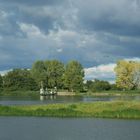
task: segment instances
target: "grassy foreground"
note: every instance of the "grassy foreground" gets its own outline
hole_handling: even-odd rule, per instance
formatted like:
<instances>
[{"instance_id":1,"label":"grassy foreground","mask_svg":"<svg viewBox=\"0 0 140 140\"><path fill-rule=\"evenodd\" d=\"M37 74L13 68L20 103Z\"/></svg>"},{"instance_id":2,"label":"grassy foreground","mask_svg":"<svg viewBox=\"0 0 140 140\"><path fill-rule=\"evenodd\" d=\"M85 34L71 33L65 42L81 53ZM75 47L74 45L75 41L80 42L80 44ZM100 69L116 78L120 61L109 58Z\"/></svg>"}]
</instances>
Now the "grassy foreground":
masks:
<instances>
[{"instance_id":1,"label":"grassy foreground","mask_svg":"<svg viewBox=\"0 0 140 140\"><path fill-rule=\"evenodd\" d=\"M103 102L89 103L85 103L67 104L57 104L41 105L15 106L0 106L0 116L33 116L52 117L92 117L109 118L113 118L132 119L140 119L140 102L122 101L113 102L115 101L111 102Z\"/></svg>"}]
</instances>

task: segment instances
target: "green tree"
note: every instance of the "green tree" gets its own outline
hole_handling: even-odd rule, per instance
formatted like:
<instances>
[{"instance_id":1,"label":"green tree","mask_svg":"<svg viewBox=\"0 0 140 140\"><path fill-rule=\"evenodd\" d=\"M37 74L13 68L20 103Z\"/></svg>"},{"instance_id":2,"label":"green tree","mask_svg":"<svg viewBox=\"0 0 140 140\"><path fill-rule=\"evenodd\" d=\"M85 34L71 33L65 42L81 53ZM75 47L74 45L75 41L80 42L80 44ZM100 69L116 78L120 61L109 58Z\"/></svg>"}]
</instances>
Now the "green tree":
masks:
<instances>
[{"instance_id":1,"label":"green tree","mask_svg":"<svg viewBox=\"0 0 140 140\"><path fill-rule=\"evenodd\" d=\"M10 90L20 90L18 89L27 90L35 90L37 89L37 85L33 78L32 78L29 70L25 69L14 69L14 70L9 72L5 75L3 79L4 81L4 88Z\"/></svg>"},{"instance_id":2,"label":"green tree","mask_svg":"<svg viewBox=\"0 0 140 140\"><path fill-rule=\"evenodd\" d=\"M35 80L39 87L41 86L45 87L43 86L46 86L47 80L47 67L46 69L45 65L43 61L36 61L32 66L31 70L31 74L32 76Z\"/></svg>"},{"instance_id":3,"label":"green tree","mask_svg":"<svg viewBox=\"0 0 140 140\"><path fill-rule=\"evenodd\" d=\"M3 79L1 75L0 76L0 90L3 86Z\"/></svg>"},{"instance_id":4,"label":"green tree","mask_svg":"<svg viewBox=\"0 0 140 140\"><path fill-rule=\"evenodd\" d=\"M79 91L83 90L83 85L84 71L82 66L79 62L75 61L70 61L66 66L65 70L64 79L64 83L65 87L71 91Z\"/></svg>"},{"instance_id":5,"label":"green tree","mask_svg":"<svg viewBox=\"0 0 140 140\"><path fill-rule=\"evenodd\" d=\"M63 84L62 77L64 73L64 64L61 62L57 60L49 60L51 61L47 61L43 62L45 63L45 66L47 70L46 73L47 71L47 86L51 88L55 87L62 88Z\"/></svg>"},{"instance_id":6,"label":"green tree","mask_svg":"<svg viewBox=\"0 0 140 140\"><path fill-rule=\"evenodd\" d=\"M99 91L110 90L111 88L111 86L109 82L108 81L98 80L96 78L92 84L91 83L90 90L94 92Z\"/></svg>"},{"instance_id":7,"label":"green tree","mask_svg":"<svg viewBox=\"0 0 140 140\"><path fill-rule=\"evenodd\" d=\"M111 88L111 90L120 90L115 83L114 84L110 84Z\"/></svg>"},{"instance_id":8,"label":"green tree","mask_svg":"<svg viewBox=\"0 0 140 140\"><path fill-rule=\"evenodd\" d=\"M134 73L136 70L136 69L140 68L140 63L132 61L129 61L121 60L117 62L117 66L115 67L116 77L116 84L118 88L125 89L127 90L134 89L136 85L134 82Z\"/></svg>"},{"instance_id":9,"label":"green tree","mask_svg":"<svg viewBox=\"0 0 140 140\"><path fill-rule=\"evenodd\" d=\"M85 86L87 90L91 89L91 87L93 83L93 81L91 80L87 80L85 84Z\"/></svg>"}]
</instances>

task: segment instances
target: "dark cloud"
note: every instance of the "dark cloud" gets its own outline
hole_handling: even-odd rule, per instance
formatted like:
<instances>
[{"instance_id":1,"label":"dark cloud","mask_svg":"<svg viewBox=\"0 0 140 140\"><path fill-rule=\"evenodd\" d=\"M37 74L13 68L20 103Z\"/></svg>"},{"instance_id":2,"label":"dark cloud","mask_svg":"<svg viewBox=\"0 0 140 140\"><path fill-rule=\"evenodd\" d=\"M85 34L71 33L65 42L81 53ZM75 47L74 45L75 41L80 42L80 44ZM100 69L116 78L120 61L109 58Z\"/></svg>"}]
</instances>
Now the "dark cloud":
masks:
<instances>
[{"instance_id":1,"label":"dark cloud","mask_svg":"<svg viewBox=\"0 0 140 140\"><path fill-rule=\"evenodd\" d=\"M9 4L13 3L11 4L18 4L31 5L31 6L34 5L40 6L41 5L58 5L64 2L66 0L0 0L2 2L7 4L11 3Z\"/></svg>"},{"instance_id":2,"label":"dark cloud","mask_svg":"<svg viewBox=\"0 0 140 140\"><path fill-rule=\"evenodd\" d=\"M88 0L83 2L82 0L79 0L75 2L76 8L77 6L79 10L78 15L81 26L81 28L83 28L86 30L90 31L107 32L120 35L133 36L140 36L140 20L137 18L140 17L140 2L137 0L132 0L134 1L128 0L117 0L119 1L112 0L104 0L100 1L94 0ZM81 3L81 5L78 4Z\"/></svg>"},{"instance_id":3,"label":"dark cloud","mask_svg":"<svg viewBox=\"0 0 140 140\"><path fill-rule=\"evenodd\" d=\"M103 32L107 32L119 35L132 36L140 36L140 24L138 25L131 25L121 22L123 23L119 23L118 21L118 24L115 20L114 22L109 20L109 19L106 18L108 17L100 17L100 19L88 19L84 18L80 20L82 20L82 25L81 25L82 27L80 28L86 28L84 29L94 32L92 31Z\"/></svg>"},{"instance_id":4,"label":"dark cloud","mask_svg":"<svg viewBox=\"0 0 140 140\"><path fill-rule=\"evenodd\" d=\"M114 63L119 59L128 58L139 57L140 47L140 4L139 0L104 0L100 1L94 0L43 0L0 0L0 69L4 69L16 67L30 67L33 61L39 59L58 59L64 62L75 59L80 61L85 67L88 67L103 64Z\"/></svg>"}]
</instances>

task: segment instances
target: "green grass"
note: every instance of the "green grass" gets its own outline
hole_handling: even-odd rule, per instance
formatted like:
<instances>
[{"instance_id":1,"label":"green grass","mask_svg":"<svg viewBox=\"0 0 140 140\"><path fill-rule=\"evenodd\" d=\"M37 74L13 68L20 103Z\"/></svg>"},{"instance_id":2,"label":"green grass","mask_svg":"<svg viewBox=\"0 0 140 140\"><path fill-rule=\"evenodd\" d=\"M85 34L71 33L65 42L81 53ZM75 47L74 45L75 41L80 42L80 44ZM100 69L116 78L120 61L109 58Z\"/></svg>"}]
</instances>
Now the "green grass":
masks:
<instances>
[{"instance_id":1,"label":"green grass","mask_svg":"<svg viewBox=\"0 0 140 140\"><path fill-rule=\"evenodd\" d=\"M67 104L58 104L40 105L36 105L18 106L0 106L0 116L29 116L56 117L91 117L106 118L110 118L129 119L140 119L140 102L128 101L115 101L111 102L103 102L89 103L85 103Z\"/></svg>"},{"instance_id":2,"label":"green grass","mask_svg":"<svg viewBox=\"0 0 140 140\"><path fill-rule=\"evenodd\" d=\"M101 95L115 95L113 96L117 95L115 96L122 95L130 95L131 96L136 95L140 95L140 90L131 90L127 91L113 90L109 90L107 91L103 91L91 92L83 93L86 95L96 95L94 96L98 95L96 96Z\"/></svg>"},{"instance_id":3,"label":"green grass","mask_svg":"<svg viewBox=\"0 0 140 140\"><path fill-rule=\"evenodd\" d=\"M2 90L4 91L0 91L0 96L9 97L7 96L12 97L10 96L15 97L39 97L39 91L29 91L25 90L24 92L24 90L20 90L12 91Z\"/></svg>"}]
</instances>

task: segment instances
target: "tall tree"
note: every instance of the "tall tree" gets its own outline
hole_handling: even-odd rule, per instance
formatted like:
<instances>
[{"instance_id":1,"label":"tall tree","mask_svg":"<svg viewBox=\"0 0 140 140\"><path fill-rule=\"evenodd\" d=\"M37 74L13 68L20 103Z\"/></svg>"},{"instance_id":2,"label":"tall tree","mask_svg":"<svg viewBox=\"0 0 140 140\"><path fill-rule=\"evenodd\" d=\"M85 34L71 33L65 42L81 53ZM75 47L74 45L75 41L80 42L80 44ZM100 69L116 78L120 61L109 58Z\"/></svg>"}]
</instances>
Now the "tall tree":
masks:
<instances>
[{"instance_id":1,"label":"tall tree","mask_svg":"<svg viewBox=\"0 0 140 140\"><path fill-rule=\"evenodd\" d=\"M45 61L45 66L47 70L47 81L48 87L52 88L55 87L61 88L63 86L62 77L64 73L64 64L61 62L57 60L52 60L50 61Z\"/></svg>"},{"instance_id":2,"label":"tall tree","mask_svg":"<svg viewBox=\"0 0 140 140\"><path fill-rule=\"evenodd\" d=\"M129 89L127 90L133 89L135 88L135 84L133 79L134 77L134 71L138 68L140 67L140 63L132 61L129 61L121 60L119 61L118 62L116 68L115 66L116 78L116 83L117 87L124 89Z\"/></svg>"},{"instance_id":3,"label":"tall tree","mask_svg":"<svg viewBox=\"0 0 140 140\"><path fill-rule=\"evenodd\" d=\"M32 76L35 80L40 88L40 86L44 86L42 87L46 86L47 80L47 67L46 69L45 65L43 61L37 61L32 65L31 72Z\"/></svg>"},{"instance_id":4,"label":"tall tree","mask_svg":"<svg viewBox=\"0 0 140 140\"><path fill-rule=\"evenodd\" d=\"M73 91L83 90L83 85L84 71L82 66L79 62L75 61L70 61L66 66L65 70L64 79L64 83L65 87L72 91L75 90Z\"/></svg>"}]
</instances>

